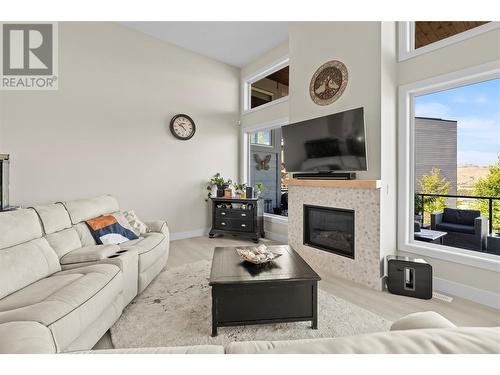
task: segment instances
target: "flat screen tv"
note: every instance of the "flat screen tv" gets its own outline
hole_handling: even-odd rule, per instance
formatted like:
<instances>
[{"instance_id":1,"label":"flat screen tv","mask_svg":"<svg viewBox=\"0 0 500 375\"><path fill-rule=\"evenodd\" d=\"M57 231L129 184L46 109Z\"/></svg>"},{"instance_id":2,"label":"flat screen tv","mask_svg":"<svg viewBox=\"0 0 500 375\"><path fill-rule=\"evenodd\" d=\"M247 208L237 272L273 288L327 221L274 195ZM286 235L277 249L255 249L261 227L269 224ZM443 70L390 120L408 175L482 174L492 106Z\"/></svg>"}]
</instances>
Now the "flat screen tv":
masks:
<instances>
[{"instance_id":1,"label":"flat screen tv","mask_svg":"<svg viewBox=\"0 0 500 375\"><path fill-rule=\"evenodd\" d=\"M284 159L286 170L290 172L346 172L363 171L367 169L364 115L363 107L283 126L282 131L284 146Z\"/></svg>"}]
</instances>

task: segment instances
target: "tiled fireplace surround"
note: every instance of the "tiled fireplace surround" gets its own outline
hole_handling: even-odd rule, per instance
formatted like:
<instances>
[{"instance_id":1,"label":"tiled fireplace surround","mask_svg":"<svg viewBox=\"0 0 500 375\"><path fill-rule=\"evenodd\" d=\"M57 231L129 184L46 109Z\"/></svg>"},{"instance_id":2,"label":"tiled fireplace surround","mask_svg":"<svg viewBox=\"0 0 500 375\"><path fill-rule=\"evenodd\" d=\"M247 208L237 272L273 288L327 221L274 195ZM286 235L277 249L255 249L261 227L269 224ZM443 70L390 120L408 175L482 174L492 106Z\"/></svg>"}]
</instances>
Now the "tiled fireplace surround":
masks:
<instances>
[{"instance_id":1,"label":"tiled fireplace surround","mask_svg":"<svg viewBox=\"0 0 500 375\"><path fill-rule=\"evenodd\" d=\"M376 187L364 188L352 187L352 183L344 187L338 182L336 187L309 186L289 184L288 231L289 244L303 256L306 261L323 277L330 275L339 276L378 290L382 287L381 278L383 274L383 257L380 250L380 189ZM303 244L303 204L355 210L355 258L351 259L337 254L313 248Z\"/></svg>"}]
</instances>

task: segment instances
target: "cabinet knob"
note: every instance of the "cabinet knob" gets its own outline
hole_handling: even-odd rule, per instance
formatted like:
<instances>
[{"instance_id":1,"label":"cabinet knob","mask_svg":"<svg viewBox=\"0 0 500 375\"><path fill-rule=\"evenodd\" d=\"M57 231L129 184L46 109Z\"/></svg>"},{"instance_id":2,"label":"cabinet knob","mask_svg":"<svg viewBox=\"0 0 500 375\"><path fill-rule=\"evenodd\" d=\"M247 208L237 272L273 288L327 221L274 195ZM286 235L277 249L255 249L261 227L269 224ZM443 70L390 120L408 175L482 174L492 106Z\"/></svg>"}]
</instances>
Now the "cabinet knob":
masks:
<instances>
[{"instance_id":1,"label":"cabinet knob","mask_svg":"<svg viewBox=\"0 0 500 375\"><path fill-rule=\"evenodd\" d=\"M227 214L224 212L222 212L221 215L225 216Z\"/></svg>"},{"instance_id":2,"label":"cabinet knob","mask_svg":"<svg viewBox=\"0 0 500 375\"><path fill-rule=\"evenodd\" d=\"M246 217L246 213L242 213L241 215L242 217Z\"/></svg>"},{"instance_id":3,"label":"cabinet knob","mask_svg":"<svg viewBox=\"0 0 500 375\"><path fill-rule=\"evenodd\" d=\"M246 227L246 224L241 224L241 227Z\"/></svg>"},{"instance_id":4,"label":"cabinet knob","mask_svg":"<svg viewBox=\"0 0 500 375\"><path fill-rule=\"evenodd\" d=\"M225 226L227 224L225 222L221 222L221 225Z\"/></svg>"}]
</instances>

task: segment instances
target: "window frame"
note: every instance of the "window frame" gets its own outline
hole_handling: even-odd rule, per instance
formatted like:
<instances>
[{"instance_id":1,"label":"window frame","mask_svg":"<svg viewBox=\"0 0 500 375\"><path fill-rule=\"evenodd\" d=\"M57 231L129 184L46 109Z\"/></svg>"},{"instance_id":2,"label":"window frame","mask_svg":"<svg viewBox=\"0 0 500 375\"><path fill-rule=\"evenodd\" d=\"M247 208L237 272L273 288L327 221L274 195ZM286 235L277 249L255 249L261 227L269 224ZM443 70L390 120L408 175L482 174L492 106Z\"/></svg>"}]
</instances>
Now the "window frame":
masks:
<instances>
[{"instance_id":1,"label":"window frame","mask_svg":"<svg viewBox=\"0 0 500 375\"><path fill-rule=\"evenodd\" d=\"M416 241L413 239L414 233L414 197L415 192L414 185L414 137L415 97L438 91L450 89L469 84L500 78L500 59L482 65L408 84L399 86L398 103L399 110L398 139L398 158L399 162L398 169L398 250L472 266L493 271L500 273L500 259L498 255L483 253L452 247Z\"/></svg>"},{"instance_id":2,"label":"window frame","mask_svg":"<svg viewBox=\"0 0 500 375\"><path fill-rule=\"evenodd\" d=\"M250 132L247 134L262 132L271 132L270 136L270 140L271 144L267 145L268 144L252 143L250 137L249 138L250 146L256 146L266 148L274 148L276 140L275 139L275 133L273 130L277 128L272 128L274 129L264 129L251 132Z\"/></svg>"},{"instance_id":3,"label":"window frame","mask_svg":"<svg viewBox=\"0 0 500 375\"><path fill-rule=\"evenodd\" d=\"M250 138L249 134L254 132L266 130L272 130L289 124L289 117L284 117L282 118L278 118L272 121L267 122L247 127L241 128L240 138L241 146L240 161L241 159L240 170L240 176L245 184L248 184L250 180L251 161L250 152ZM264 218L268 221L280 224L288 224L288 217L268 213L264 213ZM262 148L267 146L258 146Z\"/></svg>"},{"instance_id":4,"label":"window frame","mask_svg":"<svg viewBox=\"0 0 500 375\"><path fill-rule=\"evenodd\" d=\"M279 59L263 67L252 74L242 79L242 114L251 113L257 111L288 101L289 95L280 98L254 108L251 108L251 85L261 79L266 77L271 74L289 65L289 58L287 54Z\"/></svg>"},{"instance_id":5,"label":"window frame","mask_svg":"<svg viewBox=\"0 0 500 375\"><path fill-rule=\"evenodd\" d=\"M500 28L500 21L492 21L488 23L438 41L419 48L415 49L415 21L400 21L398 24L398 49L399 61L403 61L456 43L473 37L495 29Z\"/></svg>"}]
</instances>

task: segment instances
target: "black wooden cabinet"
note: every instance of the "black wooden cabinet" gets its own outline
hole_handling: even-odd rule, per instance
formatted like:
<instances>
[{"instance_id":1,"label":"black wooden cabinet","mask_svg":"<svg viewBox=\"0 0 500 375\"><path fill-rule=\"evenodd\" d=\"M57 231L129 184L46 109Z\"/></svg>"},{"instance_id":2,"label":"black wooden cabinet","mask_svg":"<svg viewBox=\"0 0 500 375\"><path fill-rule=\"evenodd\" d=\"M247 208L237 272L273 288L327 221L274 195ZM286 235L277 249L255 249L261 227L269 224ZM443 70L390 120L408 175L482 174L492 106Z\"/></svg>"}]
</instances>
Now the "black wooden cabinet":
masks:
<instances>
[{"instance_id":1,"label":"black wooden cabinet","mask_svg":"<svg viewBox=\"0 0 500 375\"><path fill-rule=\"evenodd\" d=\"M208 237L213 238L216 234L227 235L235 235L250 238L257 243L260 237L264 237L263 218L263 200L255 198L244 199L234 198L221 198L211 197L212 207L212 227Z\"/></svg>"}]
</instances>

